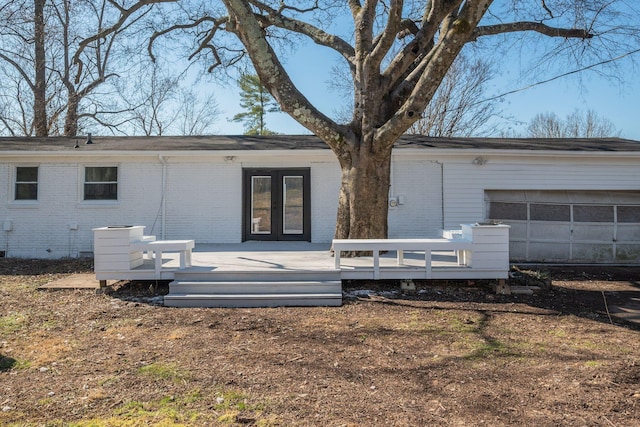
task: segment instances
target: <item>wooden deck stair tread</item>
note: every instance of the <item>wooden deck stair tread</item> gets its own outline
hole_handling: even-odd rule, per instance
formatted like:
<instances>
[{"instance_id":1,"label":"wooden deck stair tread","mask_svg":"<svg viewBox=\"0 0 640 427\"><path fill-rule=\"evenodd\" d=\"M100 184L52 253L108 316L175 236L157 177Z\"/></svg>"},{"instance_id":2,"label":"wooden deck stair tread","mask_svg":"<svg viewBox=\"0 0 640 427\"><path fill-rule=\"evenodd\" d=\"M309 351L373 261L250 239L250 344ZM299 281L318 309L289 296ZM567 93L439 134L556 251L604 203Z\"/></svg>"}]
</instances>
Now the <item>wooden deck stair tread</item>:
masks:
<instances>
[{"instance_id":1,"label":"wooden deck stair tread","mask_svg":"<svg viewBox=\"0 0 640 427\"><path fill-rule=\"evenodd\" d=\"M314 271L310 270L292 271L265 271L244 271L235 275L225 271L196 274L186 272L177 275L175 280L170 283L170 292L165 298L165 305L179 307L227 307L302 306L340 306L342 302L342 284L339 271Z\"/></svg>"},{"instance_id":2,"label":"wooden deck stair tread","mask_svg":"<svg viewBox=\"0 0 640 427\"><path fill-rule=\"evenodd\" d=\"M330 293L308 293L304 294L294 293L284 293L282 294L278 293L268 294L270 293L260 294L243 293L241 294L185 294L175 293L168 296L171 298L179 297L180 298L194 298L217 299L256 299L299 298L334 298L338 297L342 298L342 294Z\"/></svg>"}]
</instances>

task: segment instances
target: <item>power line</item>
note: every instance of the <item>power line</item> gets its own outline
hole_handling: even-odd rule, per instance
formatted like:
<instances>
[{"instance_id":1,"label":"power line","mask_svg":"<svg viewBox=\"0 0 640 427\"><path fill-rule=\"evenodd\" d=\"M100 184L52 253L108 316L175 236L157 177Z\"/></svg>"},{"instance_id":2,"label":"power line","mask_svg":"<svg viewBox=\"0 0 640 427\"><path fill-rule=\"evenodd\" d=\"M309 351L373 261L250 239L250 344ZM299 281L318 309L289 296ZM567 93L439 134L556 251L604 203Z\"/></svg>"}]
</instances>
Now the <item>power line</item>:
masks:
<instances>
[{"instance_id":1,"label":"power line","mask_svg":"<svg viewBox=\"0 0 640 427\"><path fill-rule=\"evenodd\" d=\"M542 85L567 76L588 70L602 65L616 61L640 52L640 48L626 53L625 53L617 57L608 59L597 63L593 64L574 70L528 85L521 88L515 89L477 102L471 105L476 105L485 102L487 102L501 98L508 95L527 90L536 86Z\"/></svg>"}]
</instances>

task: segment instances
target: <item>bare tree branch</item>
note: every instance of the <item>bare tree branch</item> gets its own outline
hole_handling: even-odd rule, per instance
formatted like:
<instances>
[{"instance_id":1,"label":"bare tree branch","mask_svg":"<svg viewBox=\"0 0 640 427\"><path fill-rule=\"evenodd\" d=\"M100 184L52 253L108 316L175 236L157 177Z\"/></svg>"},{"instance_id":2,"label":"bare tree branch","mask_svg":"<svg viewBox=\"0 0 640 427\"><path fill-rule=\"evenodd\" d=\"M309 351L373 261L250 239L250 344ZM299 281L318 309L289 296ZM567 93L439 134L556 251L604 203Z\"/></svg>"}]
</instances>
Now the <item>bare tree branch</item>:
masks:
<instances>
[{"instance_id":1,"label":"bare tree branch","mask_svg":"<svg viewBox=\"0 0 640 427\"><path fill-rule=\"evenodd\" d=\"M120 11L120 16L117 22L111 26L106 28L91 36L79 42L79 46L73 58L73 63L78 64L79 68L82 69L82 61L80 60L80 56L86 47L95 41L105 37L114 32L119 30L122 26L126 24L132 15L144 7L151 6L157 3L174 2L179 0L141 0L134 4L128 9L121 7L113 0L109 0L109 2L117 7Z\"/></svg>"},{"instance_id":2,"label":"bare tree branch","mask_svg":"<svg viewBox=\"0 0 640 427\"><path fill-rule=\"evenodd\" d=\"M403 24L402 15L402 10L404 3L402 0L392 0L389 12L388 13L387 25L375 43L375 47L372 51L371 56L372 63L379 67L384 57L388 53L392 46L400 31L406 28Z\"/></svg>"},{"instance_id":3,"label":"bare tree branch","mask_svg":"<svg viewBox=\"0 0 640 427\"><path fill-rule=\"evenodd\" d=\"M33 90L36 88L30 77L20 64L19 64L14 60L6 55L0 52L0 58L8 63L22 76L24 80L29 86Z\"/></svg>"},{"instance_id":4,"label":"bare tree branch","mask_svg":"<svg viewBox=\"0 0 640 427\"><path fill-rule=\"evenodd\" d=\"M281 13L283 10L294 9L300 12L306 12L316 9L314 8L301 10L296 8L286 7L283 4L280 9L276 10L261 2L255 1L250 2L266 12L266 15L255 15L256 18L263 24L265 28L272 25L295 33L304 35L315 42L316 44L328 47L341 54L347 61L352 62L355 54L353 47L340 37L330 34L319 28L306 22L288 17Z\"/></svg>"},{"instance_id":5,"label":"bare tree branch","mask_svg":"<svg viewBox=\"0 0 640 427\"><path fill-rule=\"evenodd\" d=\"M218 29L226 22L227 18L225 17L217 19L209 16L204 16L187 24L176 24L159 31L155 31L150 38L147 47L147 51L153 63L157 60L153 52L153 46L158 38L175 31L195 28L206 22L210 22L213 23L213 28L209 31L210 37L206 40L210 41L215 35ZM200 43L200 49L207 47ZM190 59L194 57L195 53L190 56Z\"/></svg>"},{"instance_id":6,"label":"bare tree branch","mask_svg":"<svg viewBox=\"0 0 640 427\"><path fill-rule=\"evenodd\" d=\"M491 26L481 26L476 28L473 33L473 39L480 37L499 34L530 31L537 32L546 36L551 37L577 38L582 39L588 39L593 38L594 34L584 29L563 28L551 27L541 23L535 22L514 22L514 23L490 25Z\"/></svg>"},{"instance_id":7,"label":"bare tree branch","mask_svg":"<svg viewBox=\"0 0 640 427\"><path fill-rule=\"evenodd\" d=\"M230 20L226 29L237 35L245 47L261 80L278 102L283 110L288 113L303 125L325 140L328 144L337 148L340 142L344 141L344 133L347 129L343 129L319 111L295 86L264 36L263 28L248 5L243 0L223 0L230 14Z\"/></svg>"}]
</instances>

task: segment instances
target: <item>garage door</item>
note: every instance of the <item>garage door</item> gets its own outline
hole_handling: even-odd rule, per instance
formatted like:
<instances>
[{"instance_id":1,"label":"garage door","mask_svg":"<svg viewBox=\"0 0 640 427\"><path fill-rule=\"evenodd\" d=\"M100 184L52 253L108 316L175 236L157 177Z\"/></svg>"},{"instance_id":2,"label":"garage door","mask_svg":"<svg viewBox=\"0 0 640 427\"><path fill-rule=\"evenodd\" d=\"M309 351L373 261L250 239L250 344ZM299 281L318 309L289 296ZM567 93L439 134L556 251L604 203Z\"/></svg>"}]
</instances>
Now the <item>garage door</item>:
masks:
<instances>
[{"instance_id":1,"label":"garage door","mask_svg":"<svg viewBox=\"0 0 640 427\"><path fill-rule=\"evenodd\" d=\"M636 263L640 262L640 191L532 191L493 190L485 192L485 211L488 219L511 225L510 236L510 258L515 261L541 262Z\"/></svg>"}]
</instances>

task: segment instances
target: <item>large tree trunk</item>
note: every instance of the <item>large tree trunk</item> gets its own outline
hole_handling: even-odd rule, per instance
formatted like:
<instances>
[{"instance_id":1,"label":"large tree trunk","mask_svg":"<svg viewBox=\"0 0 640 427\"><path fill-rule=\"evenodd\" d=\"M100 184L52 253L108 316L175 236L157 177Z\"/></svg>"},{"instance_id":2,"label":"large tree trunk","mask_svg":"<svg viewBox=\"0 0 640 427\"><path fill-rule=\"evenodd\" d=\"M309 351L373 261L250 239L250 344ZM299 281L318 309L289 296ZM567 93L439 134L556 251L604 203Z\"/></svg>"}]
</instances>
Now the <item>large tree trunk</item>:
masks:
<instances>
[{"instance_id":1,"label":"large tree trunk","mask_svg":"<svg viewBox=\"0 0 640 427\"><path fill-rule=\"evenodd\" d=\"M342 177L339 200L335 238L342 239L375 238L386 238L388 233L388 211L387 207L390 182L390 155L373 155L369 152L352 152L348 161L341 162Z\"/></svg>"},{"instance_id":2,"label":"large tree trunk","mask_svg":"<svg viewBox=\"0 0 640 427\"><path fill-rule=\"evenodd\" d=\"M69 96L67 103L67 113L65 118L64 131L64 136L77 136L78 128L78 118L79 98L76 92L70 91L68 96Z\"/></svg>"},{"instance_id":3,"label":"large tree trunk","mask_svg":"<svg viewBox=\"0 0 640 427\"><path fill-rule=\"evenodd\" d=\"M35 0L34 5L35 9L34 18L34 42L35 72L33 109L34 113L33 121L35 130L36 137L44 137L48 136L47 112L46 89L46 68L45 45L45 27L44 12L45 0Z\"/></svg>"}]
</instances>

